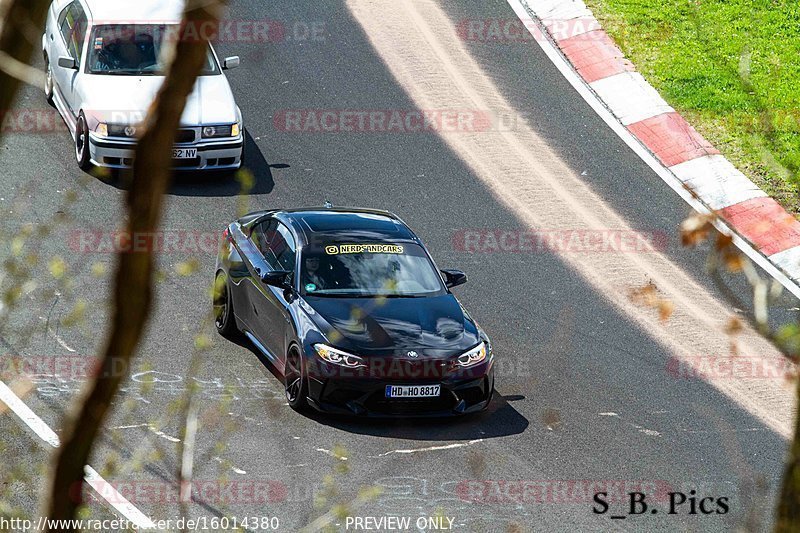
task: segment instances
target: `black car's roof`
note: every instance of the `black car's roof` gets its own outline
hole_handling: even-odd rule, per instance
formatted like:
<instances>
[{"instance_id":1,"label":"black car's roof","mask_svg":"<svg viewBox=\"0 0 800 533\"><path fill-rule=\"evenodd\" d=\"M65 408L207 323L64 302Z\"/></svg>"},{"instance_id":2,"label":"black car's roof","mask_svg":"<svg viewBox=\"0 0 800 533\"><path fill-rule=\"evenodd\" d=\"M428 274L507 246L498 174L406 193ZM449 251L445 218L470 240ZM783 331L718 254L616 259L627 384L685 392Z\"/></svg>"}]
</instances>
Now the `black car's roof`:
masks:
<instances>
[{"instance_id":1,"label":"black car's roof","mask_svg":"<svg viewBox=\"0 0 800 533\"><path fill-rule=\"evenodd\" d=\"M361 208L313 208L306 208L268 211L249 214L240 221L247 223L259 219L264 215L270 214L292 228L305 241L345 238L360 235L366 238L393 241L420 241L399 217L387 211Z\"/></svg>"}]
</instances>

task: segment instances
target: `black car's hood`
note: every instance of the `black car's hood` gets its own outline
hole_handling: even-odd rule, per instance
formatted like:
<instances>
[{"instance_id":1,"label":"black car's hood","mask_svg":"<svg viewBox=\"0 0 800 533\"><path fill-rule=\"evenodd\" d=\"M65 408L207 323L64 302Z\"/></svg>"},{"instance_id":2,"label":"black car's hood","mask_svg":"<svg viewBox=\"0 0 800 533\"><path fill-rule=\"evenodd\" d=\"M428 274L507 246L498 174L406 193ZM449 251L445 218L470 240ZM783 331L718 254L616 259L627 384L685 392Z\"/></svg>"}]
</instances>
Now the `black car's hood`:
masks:
<instances>
[{"instance_id":1,"label":"black car's hood","mask_svg":"<svg viewBox=\"0 0 800 533\"><path fill-rule=\"evenodd\" d=\"M410 350L419 350L422 357L437 357L448 356L459 351L465 351L479 343L479 337L476 325L463 311L455 297L449 294L439 296L420 298L387 298L379 299L357 298L319 297L306 296L305 300L313 309L312 319L332 345L358 354L369 355L388 355Z\"/></svg>"}]
</instances>

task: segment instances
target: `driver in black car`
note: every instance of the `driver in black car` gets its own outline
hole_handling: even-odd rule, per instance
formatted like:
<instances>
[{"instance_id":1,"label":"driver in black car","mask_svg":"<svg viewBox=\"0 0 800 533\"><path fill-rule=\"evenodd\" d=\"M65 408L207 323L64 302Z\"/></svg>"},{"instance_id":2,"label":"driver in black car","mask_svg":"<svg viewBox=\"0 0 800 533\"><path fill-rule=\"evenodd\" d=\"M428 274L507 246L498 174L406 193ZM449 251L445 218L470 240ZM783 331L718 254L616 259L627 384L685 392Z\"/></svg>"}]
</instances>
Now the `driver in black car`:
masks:
<instances>
[{"instance_id":1,"label":"driver in black car","mask_svg":"<svg viewBox=\"0 0 800 533\"><path fill-rule=\"evenodd\" d=\"M312 290L326 289L327 284L323 278L321 268L320 270L321 260L320 256L307 256L305 259L305 267L304 271L305 277L304 283L307 285L312 284L316 287Z\"/></svg>"}]
</instances>

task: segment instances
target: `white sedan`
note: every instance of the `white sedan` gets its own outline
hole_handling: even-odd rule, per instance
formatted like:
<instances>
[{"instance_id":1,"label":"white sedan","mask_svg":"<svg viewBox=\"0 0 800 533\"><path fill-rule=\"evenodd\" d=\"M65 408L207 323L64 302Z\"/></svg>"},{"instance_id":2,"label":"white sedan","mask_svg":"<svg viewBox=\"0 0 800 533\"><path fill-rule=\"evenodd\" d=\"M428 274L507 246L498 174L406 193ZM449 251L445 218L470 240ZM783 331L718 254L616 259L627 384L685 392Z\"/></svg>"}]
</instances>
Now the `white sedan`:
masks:
<instances>
[{"instance_id":1,"label":"white sedan","mask_svg":"<svg viewBox=\"0 0 800 533\"><path fill-rule=\"evenodd\" d=\"M47 75L44 94L59 111L73 137L77 162L84 171L93 167L128 168L132 165L136 140L146 113L164 79L165 55L168 41L176 38L184 2L156 0L55 0L50 7L42 43ZM238 56L228 57L220 64L213 47L209 45L205 66L187 101L173 148L173 167L190 170L234 170L241 166L244 140L241 112L235 102L230 86L222 71L240 65Z\"/></svg>"}]
</instances>

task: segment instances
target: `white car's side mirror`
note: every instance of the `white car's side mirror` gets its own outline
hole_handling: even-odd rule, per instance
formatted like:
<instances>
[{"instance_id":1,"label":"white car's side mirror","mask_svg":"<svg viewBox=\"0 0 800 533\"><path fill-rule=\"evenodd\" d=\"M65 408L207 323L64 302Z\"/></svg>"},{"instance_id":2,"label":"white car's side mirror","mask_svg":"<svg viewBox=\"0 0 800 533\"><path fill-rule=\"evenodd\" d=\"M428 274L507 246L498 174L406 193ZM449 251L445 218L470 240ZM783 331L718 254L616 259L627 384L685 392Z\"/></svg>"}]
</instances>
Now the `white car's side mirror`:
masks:
<instances>
[{"instance_id":1,"label":"white car's side mirror","mask_svg":"<svg viewBox=\"0 0 800 533\"><path fill-rule=\"evenodd\" d=\"M60 56L58 59L58 66L64 68L76 70L78 69L77 61L73 58L69 56Z\"/></svg>"},{"instance_id":2,"label":"white car's side mirror","mask_svg":"<svg viewBox=\"0 0 800 533\"><path fill-rule=\"evenodd\" d=\"M226 70L234 69L240 65L240 56L232 56L224 59L223 64L223 69Z\"/></svg>"}]
</instances>

